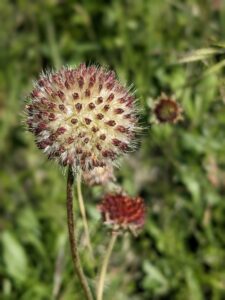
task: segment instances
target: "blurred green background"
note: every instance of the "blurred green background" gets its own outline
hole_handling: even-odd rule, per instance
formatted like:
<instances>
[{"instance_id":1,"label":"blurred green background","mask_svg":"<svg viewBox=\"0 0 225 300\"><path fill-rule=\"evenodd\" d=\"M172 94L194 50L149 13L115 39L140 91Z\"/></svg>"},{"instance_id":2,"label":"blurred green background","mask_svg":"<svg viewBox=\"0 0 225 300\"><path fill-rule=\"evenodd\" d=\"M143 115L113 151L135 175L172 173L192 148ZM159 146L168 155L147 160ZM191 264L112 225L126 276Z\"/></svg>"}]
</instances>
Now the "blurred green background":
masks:
<instances>
[{"instance_id":1,"label":"blurred green background","mask_svg":"<svg viewBox=\"0 0 225 300\"><path fill-rule=\"evenodd\" d=\"M75 65L82 62L103 64L112 67L122 81L135 86L142 111L141 123L146 128L140 138L139 149L123 162L116 174L119 182L129 194L143 196L148 207L148 214L145 229L137 239L127 236L118 240L110 265L105 294L105 300L136 300L165 299L182 300L225 299L225 136L225 123L224 54L212 55L203 60L185 64L178 64L179 58L189 51L220 43L224 48L225 22L225 2L217 0L85 0L81 1L51 0L42 1L14 0L0 0L0 7L0 299L7 300L83 299L78 283L74 278L67 236L65 200L65 188L66 178L60 168L51 162L35 147L32 135L25 131L23 123L24 100L32 87L32 83L43 69L58 68L64 64ZM149 127L151 102L163 91L176 96L184 110L184 121L175 125L161 125ZM104 192L100 186L92 189L83 186L96 258L101 262L109 236L101 224L96 207ZM83 240L82 224L79 224L78 233L81 253L91 285L95 284Z\"/></svg>"}]
</instances>

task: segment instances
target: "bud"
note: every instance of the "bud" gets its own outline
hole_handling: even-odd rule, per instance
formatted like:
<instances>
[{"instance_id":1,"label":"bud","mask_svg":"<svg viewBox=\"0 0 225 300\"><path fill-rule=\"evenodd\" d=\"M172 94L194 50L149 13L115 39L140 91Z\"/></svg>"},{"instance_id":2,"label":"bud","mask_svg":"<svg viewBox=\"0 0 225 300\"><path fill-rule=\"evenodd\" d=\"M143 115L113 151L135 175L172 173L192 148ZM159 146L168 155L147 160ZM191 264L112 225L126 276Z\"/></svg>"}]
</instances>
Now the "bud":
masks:
<instances>
[{"instance_id":1,"label":"bud","mask_svg":"<svg viewBox=\"0 0 225 300\"><path fill-rule=\"evenodd\" d=\"M157 122L160 123L176 123L180 120L182 120L182 113L183 111L180 105L173 97L168 97L166 94L162 93L155 104L153 111Z\"/></svg>"},{"instance_id":2,"label":"bud","mask_svg":"<svg viewBox=\"0 0 225 300\"><path fill-rule=\"evenodd\" d=\"M92 170L83 172L83 178L85 183L90 186L100 185L104 185L111 181L115 181L115 178L112 165L107 165L109 166L101 167L97 167Z\"/></svg>"},{"instance_id":3,"label":"bud","mask_svg":"<svg viewBox=\"0 0 225 300\"><path fill-rule=\"evenodd\" d=\"M70 165L75 172L79 167L85 171L90 170L96 167L102 167L113 163L119 155L126 152L133 147L133 141L134 135L137 129L137 121L134 96L124 87L120 83L115 77L114 72L92 66L81 65L77 68L63 68L57 72L42 74L31 92L28 105L26 106L27 122L30 131L34 134L37 146L50 158L58 161L61 165L65 166Z\"/></svg>"},{"instance_id":4,"label":"bud","mask_svg":"<svg viewBox=\"0 0 225 300\"><path fill-rule=\"evenodd\" d=\"M124 231L129 230L135 235L143 228L145 221L145 214L146 210L144 202L142 198L138 197L134 198L124 195L120 194L114 195L106 195L103 200L99 207L101 212L104 223L109 226L114 230L123 232Z\"/></svg>"}]
</instances>

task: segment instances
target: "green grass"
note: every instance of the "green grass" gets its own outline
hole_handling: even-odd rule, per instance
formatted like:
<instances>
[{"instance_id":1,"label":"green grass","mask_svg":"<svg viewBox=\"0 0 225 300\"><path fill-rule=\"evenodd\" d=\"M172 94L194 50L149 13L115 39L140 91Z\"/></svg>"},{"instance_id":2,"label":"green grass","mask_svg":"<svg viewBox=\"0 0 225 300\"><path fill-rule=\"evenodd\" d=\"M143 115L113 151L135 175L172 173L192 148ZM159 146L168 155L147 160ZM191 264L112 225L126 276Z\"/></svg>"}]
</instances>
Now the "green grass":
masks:
<instances>
[{"instance_id":1,"label":"green grass","mask_svg":"<svg viewBox=\"0 0 225 300\"><path fill-rule=\"evenodd\" d=\"M33 83L42 69L57 68L64 64L75 65L81 62L102 64L113 67L124 84L134 84L141 107L141 122L146 129L141 137L138 150L126 159L116 173L118 180L129 194L143 196L149 209L144 232L136 239L127 236L117 242L109 271L105 300L142 300L159 299L184 300L225 299L225 203L224 199L225 185L225 113L224 68L209 69L224 60L224 54L213 55L202 61L179 65L178 60L189 51L208 47L216 43L224 43L225 23L225 8L223 0L217 11L211 0L145 0L105 1L101 0L65 1L56 0L40 1L19 0L15 1L1 0L0 7L0 164L0 300L45 300L52 298L52 290L56 289L57 297L52 299L68 300L72 299L83 300L78 283L74 278L67 237L65 198L66 179L61 169L48 160L34 145L33 137L24 129L22 113L26 96L31 89ZM155 126L150 127L150 104L163 91L176 96L184 110L184 121L175 125ZM96 256L100 263L109 237L101 224L96 207L104 192L102 188L91 189L83 186ZM82 242L82 224L79 222L80 249L87 273L93 286L91 264ZM55 283L54 276L58 273L61 279L60 287Z\"/></svg>"}]
</instances>

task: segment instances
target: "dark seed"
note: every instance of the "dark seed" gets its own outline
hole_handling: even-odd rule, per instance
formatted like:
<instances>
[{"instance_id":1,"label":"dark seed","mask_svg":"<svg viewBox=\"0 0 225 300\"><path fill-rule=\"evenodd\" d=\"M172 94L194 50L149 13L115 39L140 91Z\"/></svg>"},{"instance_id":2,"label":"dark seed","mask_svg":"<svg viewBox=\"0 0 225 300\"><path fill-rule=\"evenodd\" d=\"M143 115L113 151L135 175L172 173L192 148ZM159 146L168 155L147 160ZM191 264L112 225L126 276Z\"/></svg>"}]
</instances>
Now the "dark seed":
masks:
<instances>
[{"instance_id":1,"label":"dark seed","mask_svg":"<svg viewBox=\"0 0 225 300\"><path fill-rule=\"evenodd\" d=\"M75 109L76 108L78 112L80 112L82 108L82 104L78 103L75 105Z\"/></svg>"},{"instance_id":2,"label":"dark seed","mask_svg":"<svg viewBox=\"0 0 225 300\"><path fill-rule=\"evenodd\" d=\"M125 111L121 108L118 108L113 111L117 114L121 114Z\"/></svg>"},{"instance_id":3,"label":"dark seed","mask_svg":"<svg viewBox=\"0 0 225 300\"><path fill-rule=\"evenodd\" d=\"M106 135L105 134L101 134L99 138L102 140L105 140L106 139Z\"/></svg>"},{"instance_id":4,"label":"dark seed","mask_svg":"<svg viewBox=\"0 0 225 300\"><path fill-rule=\"evenodd\" d=\"M78 120L74 118L72 118L71 121L71 123L75 125L76 123L77 125Z\"/></svg>"},{"instance_id":5,"label":"dark seed","mask_svg":"<svg viewBox=\"0 0 225 300\"><path fill-rule=\"evenodd\" d=\"M79 94L77 93L73 93L72 96L74 100L77 100L79 98Z\"/></svg>"},{"instance_id":6,"label":"dark seed","mask_svg":"<svg viewBox=\"0 0 225 300\"><path fill-rule=\"evenodd\" d=\"M112 126L112 127L116 125L116 122L114 120L110 120L106 122L107 125Z\"/></svg>"},{"instance_id":7,"label":"dark seed","mask_svg":"<svg viewBox=\"0 0 225 300\"><path fill-rule=\"evenodd\" d=\"M90 105L88 105L91 110L95 108L95 105L92 101L91 103L88 104Z\"/></svg>"},{"instance_id":8,"label":"dark seed","mask_svg":"<svg viewBox=\"0 0 225 300\"><path fill-rule=\"evenodd\" d=\"M102 119L104 118L104 115L100 113L96 115L97 119L101 120Z\"/></svg>"},{"instance_id":9,"label":"dark seed","mask_svg":"<svg viewBox=\"0 0 225 300\"><path fill-rule=\"evenodd\" d=\"M88 118L85 118L85 122L88 126L92 121L92 120Z\"/></svg>"}]
</instances>

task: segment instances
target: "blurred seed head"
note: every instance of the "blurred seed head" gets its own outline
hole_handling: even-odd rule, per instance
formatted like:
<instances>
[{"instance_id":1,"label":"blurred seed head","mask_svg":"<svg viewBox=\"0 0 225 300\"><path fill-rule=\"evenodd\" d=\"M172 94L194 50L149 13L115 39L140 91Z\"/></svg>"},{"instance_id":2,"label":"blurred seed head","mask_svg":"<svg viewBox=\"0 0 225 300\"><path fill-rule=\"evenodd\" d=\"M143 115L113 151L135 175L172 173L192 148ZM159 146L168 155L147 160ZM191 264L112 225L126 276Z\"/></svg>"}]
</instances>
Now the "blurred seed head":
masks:
<instances>
[{"instance_id":1,"label":"blurred seed head","mask_svg":"<svg viewBox=\"0 0 225 300\"><path fill-rule=\"evenodd\" d=\"M156 121L156 122L161 123L176 123L180 120L182 120L182 113L183 111L180 105L176 100L175 98L167 96L166 94L162 93L160 97L157 100L157 101L154 106L153 111Z\"/></svg>"},{"instance_id":2,"label":"blurred seed head","mask_svg":"<svg viewBox=\"0 0 225 300\"><path fill-rule=\"evenodd\" d=\"M108 165L104 167L97 167L89 171L84 171L82 175L85 183L90 186L100 185L104 185L110 182L115 181L114 170L112 165Z\"/></svg>"},{"instance_id":3,"label":"blurred seed head","mask_svg":"<svg viewBox=\"0 0 225 300\"><path fill-rule=\"evenodd\" d=\"M102 215L103 222L113 230L123 232L127 230L131 231L135 236L143 228L145 221L145 216L146 210L144 202L142 198L140 197L133 198L126 195L121 194L109 195L111 194L105 196L100 205L99 208Z\"/></svg>"},{"instance_id":4,"label":"blurred seed head","mask_svg":"<svg viewBox=\"0 0 225 300\"><path fill-rule=\"evenodd\" d=\"M80 168L85 171L90 170L96 167L102 167L114 163L117 157L133 148L134 144L134 136L137 129L137 112L135 106L135 98L115 77L115 73L107 70L101 67L99 68L93 65L88 67L83 63L77 68L64 67L57 72L43 73L35 84L29 98L29 102L26 106L27 124L29 129L34 135L37 146L47 155L49 159L54 159L64 166L71 165L74 171Z\"/></svg>"}]
</instances>

